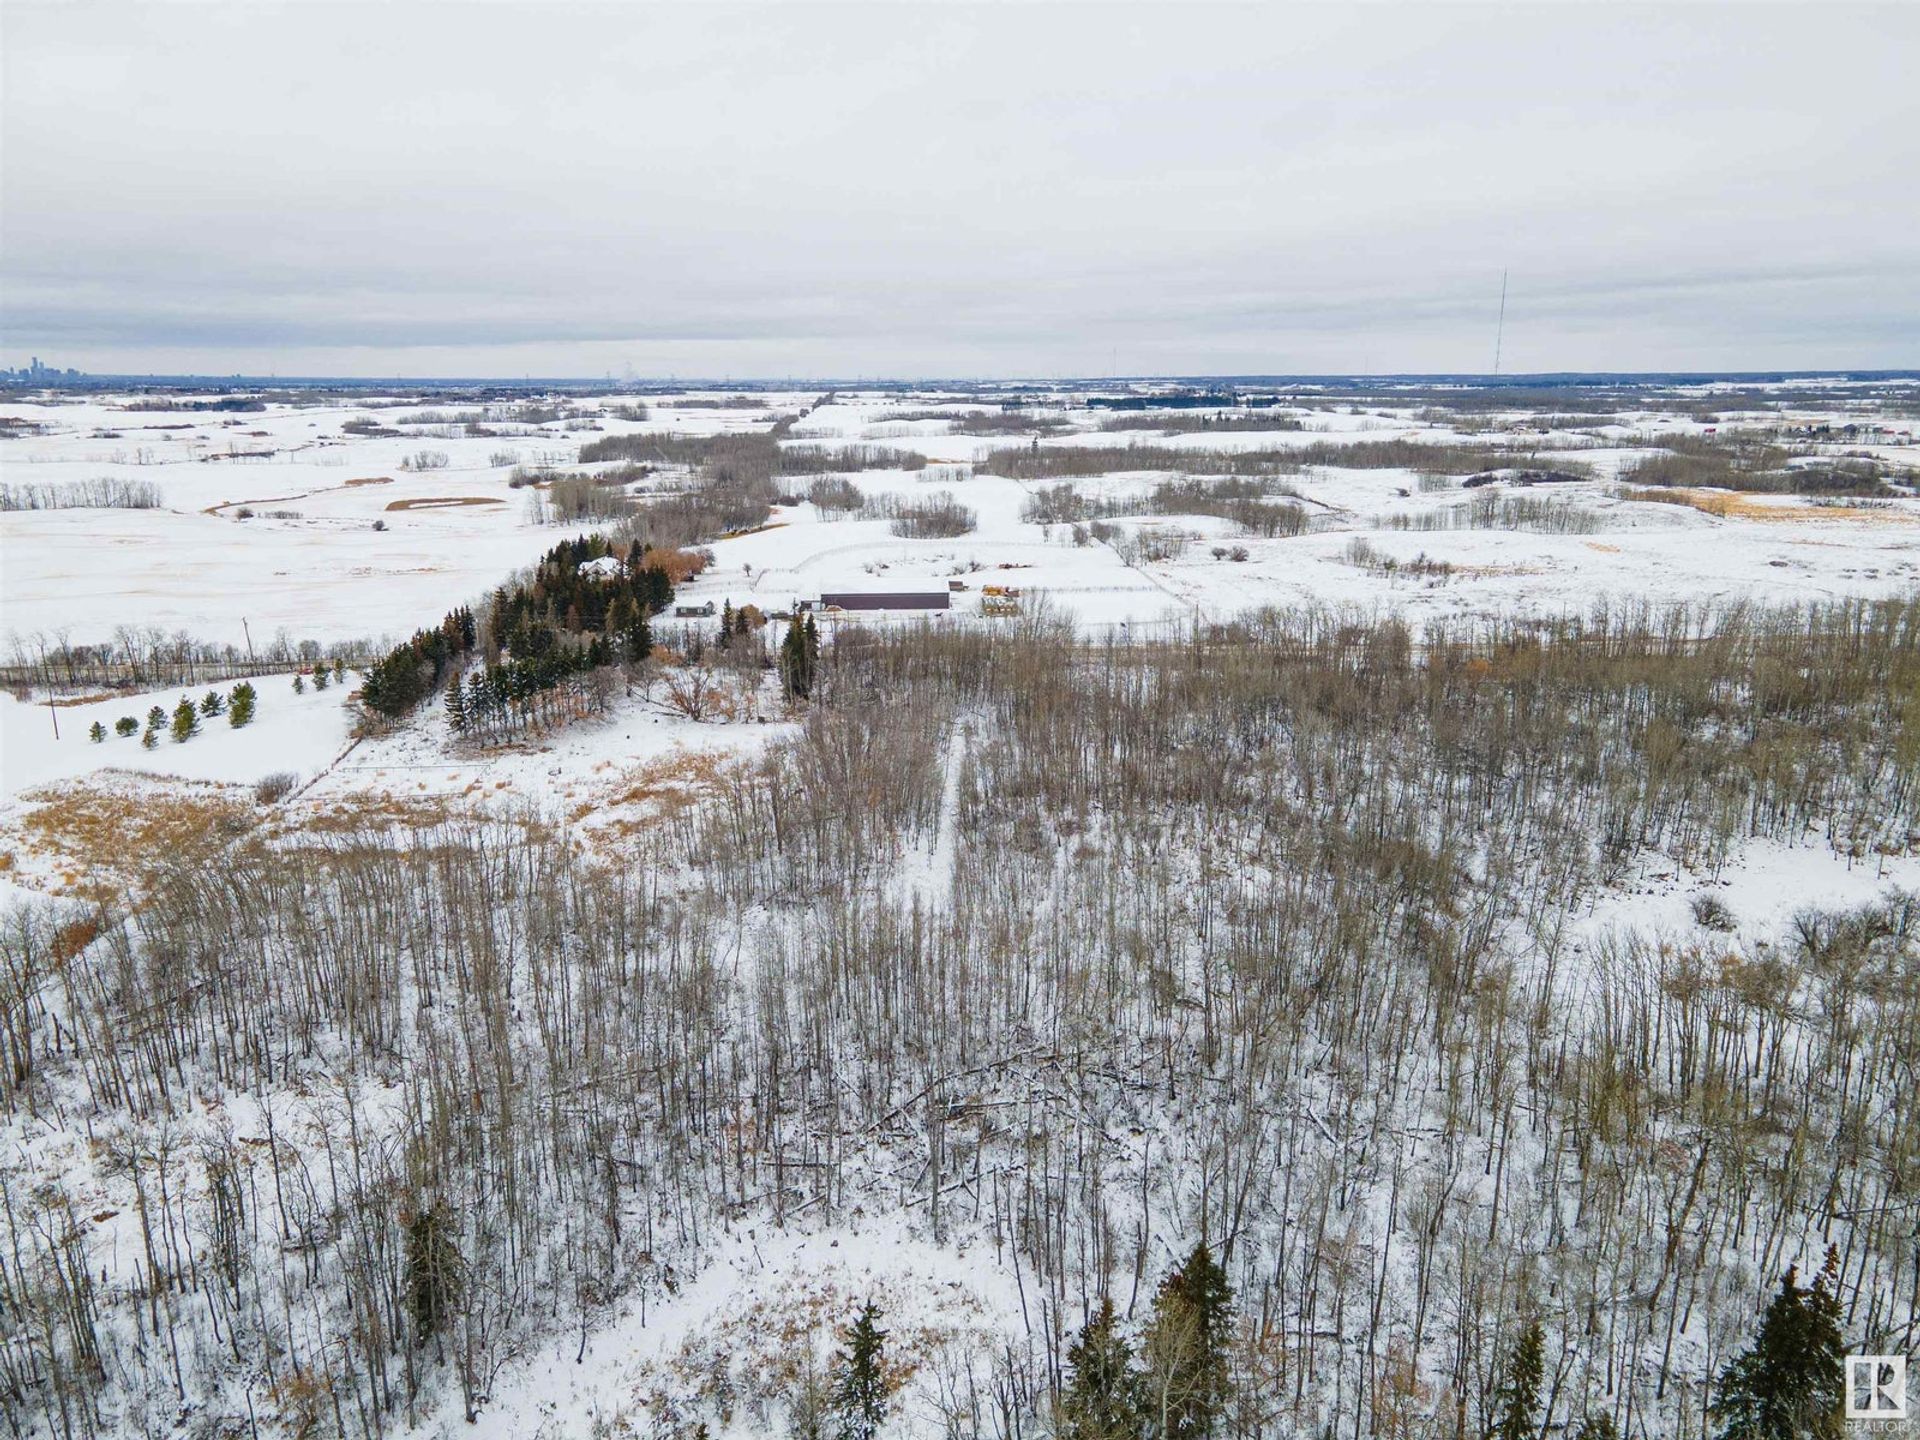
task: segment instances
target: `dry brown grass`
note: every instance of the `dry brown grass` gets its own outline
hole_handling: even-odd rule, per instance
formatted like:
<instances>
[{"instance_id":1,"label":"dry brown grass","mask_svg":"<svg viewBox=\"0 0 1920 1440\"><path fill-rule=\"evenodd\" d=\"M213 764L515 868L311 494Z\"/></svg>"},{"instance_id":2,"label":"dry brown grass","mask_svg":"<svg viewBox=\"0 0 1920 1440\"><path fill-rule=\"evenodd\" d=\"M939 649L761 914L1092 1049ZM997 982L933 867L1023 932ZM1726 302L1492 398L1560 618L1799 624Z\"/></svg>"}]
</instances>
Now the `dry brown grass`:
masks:
<instances>
[{"instance_id":1,"label":"dry brown grass","mask_svg":"<svg viewBox=\"0 0 1920 1440\"><path fill-rule=\"evenodd\" d=\"M1627 500L1684 505L1717 518L1749 520L1770 523L1815 523L1831 521L1878 524L1912 523L1916 517L1912 512L1894 508L1880 508L1850 505L1810 505L1788 497L1774 498L1736 492L1664 486L1658 490L1626 489L1620 493Z\"/></svg>"},{"instance_id":2,"label":"dry brown grass","mask_svg":"<svg viewBox=\"0 0 1920 1440\"><path fill-rule=\"evenodd\" d=\"M721 751L680 751L628 769L617 779L615 792L605 798L581 802L572 808L568 818L574 823L595 822L595 828L616 834L631 834L683 816L704 798L718 791L736 758Z\"/></svg>"},{"instance_id":3,"label":"dry brown grass","mask_svg":"<svg viewBox=\"0 0 1920 1440\"><path fill-rule=\"evenodd\" d=\"M422 509L501 505L504 501L494 497L469 496L465 497L428 497L396 500L383 507L389 512Z\"/></svg>"},{"instance_id":4,"label":"dry brown grass","mask_svg":"<svg viewBox=\"0 0 1920 1440\"><path fill-rule=\"evenodd\" d=\"M394 826L411 830L425 830L447 822L464 812L457 808L450 797L439 795L396 796L389 791L376 794L358 794L304 810L287 825L294 832L336 834L353 832L371 828Z\"/></svg>"},{"instance_id":5,"label":"dry brown grass","mask_svg":"<svg viewBox=\"0 0 1920 1440\"><path fill-rule=\"evenodd\" d=\"M21 797L33 806L20 823L25 849L43 855L57 867L60 893L101 901L116 900L150 874L179 859L212 854L254 825L253 808L229 788L204 783L125 776L63 783L27 792Z\"/></svg>"},{"instance_id":6,"label":"dry brown grass","mask_svg":"<svg viewBox=\"0 0 1920 1440\"><path fill-rule=\"evenodd\" d=\"M382 476L378 477L364 477L351 479L345 482L345 487L350 488L390 484L395 483L392 477Z\"/></svg>"}]
</instances>

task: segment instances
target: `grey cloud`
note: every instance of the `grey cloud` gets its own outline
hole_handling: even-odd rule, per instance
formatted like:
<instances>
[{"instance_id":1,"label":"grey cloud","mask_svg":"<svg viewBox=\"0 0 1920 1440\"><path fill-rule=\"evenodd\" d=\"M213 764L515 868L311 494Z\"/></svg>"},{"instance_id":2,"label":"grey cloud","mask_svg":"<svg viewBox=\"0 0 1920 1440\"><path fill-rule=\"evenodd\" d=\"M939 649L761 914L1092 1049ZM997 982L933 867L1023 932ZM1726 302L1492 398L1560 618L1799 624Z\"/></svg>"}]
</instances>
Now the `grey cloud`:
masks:
<instances>
[{"instance_id":1,"label":"grey cloud","mask_svg":"<svg viewBox=\"0 0 1920 1440\"><path fill-rule=\"evenodd\" d=\"M5 8L0 273L8 347L95 369L391 368L416 361L469 372L588 373L614 363L811 373L1046 373L1138 356L1137 369L1469 368L1484 363L1501 269L1512 271L1509 341L1532 368L1701 368L1920 362L1920 275L1912 258L1920 151L1904 94L1920 44L1915 7L1441 7L608 5L43 5Z\"/></svg>"}]
</instances>

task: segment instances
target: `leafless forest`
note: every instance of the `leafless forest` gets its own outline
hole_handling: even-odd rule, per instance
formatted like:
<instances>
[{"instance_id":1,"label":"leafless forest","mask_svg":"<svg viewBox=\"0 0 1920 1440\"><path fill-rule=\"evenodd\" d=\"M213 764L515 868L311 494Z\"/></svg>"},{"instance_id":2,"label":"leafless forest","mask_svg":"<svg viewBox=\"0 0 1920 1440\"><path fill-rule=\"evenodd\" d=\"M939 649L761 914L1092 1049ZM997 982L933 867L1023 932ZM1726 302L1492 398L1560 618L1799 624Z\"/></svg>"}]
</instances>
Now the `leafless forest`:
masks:
<instances>
[{"instance_id":1,"label":"leafless forest","mask_svg":"<svg viewBox=\"0 0 1920 1440\"><path fill-rule=\"evenodd\" d=\"M1105 1296L1137 1323L1167 1262L1204 1234L1235 1287L1234 1436L1478 1436L1504 1352L1531 1319L1548 1333L1544 1411L1555 1428L1605 1413L1625 1436L1701 1436L1710 1379L1746 1341L1778 1271L1838 1249L1846 1335L1862 1349L1912 1350L1919 1303L1920 897L1801 916L1789 943L1749 950L1703 916L1690 934L1568 937L1583 902L1656 851L1705 867L1750 836L1823 845L1863 867L1920 832L1920 601L1802 609L1598 613L1579 625L1423 629L1321 613L1279 615L1158 644L1103 647L1032 617L1015 632L845 631L828 651L801 735L721 774L704 802L604 853L545 818L212 835L151 878L140 904L84 928L17 911L0 940L0 1096L39 1142L0 1161L0 1401L10 1434L392 1435L444 1406L473 1417L532 1335L594 1328L695 1274L717 1230L904 1213L936 1240L968 1236L1017 1269L1025 1333L942 1360L939 1427L952 1435L1048 1435L1069 1340ZM799 1399L770 1384L750 1394L693 1387L651 1417L663 1434L746 1414L782 1434ZM138 1216L135 1254L52 1178L78 1165Z\"/></svg>"}]
</instances>

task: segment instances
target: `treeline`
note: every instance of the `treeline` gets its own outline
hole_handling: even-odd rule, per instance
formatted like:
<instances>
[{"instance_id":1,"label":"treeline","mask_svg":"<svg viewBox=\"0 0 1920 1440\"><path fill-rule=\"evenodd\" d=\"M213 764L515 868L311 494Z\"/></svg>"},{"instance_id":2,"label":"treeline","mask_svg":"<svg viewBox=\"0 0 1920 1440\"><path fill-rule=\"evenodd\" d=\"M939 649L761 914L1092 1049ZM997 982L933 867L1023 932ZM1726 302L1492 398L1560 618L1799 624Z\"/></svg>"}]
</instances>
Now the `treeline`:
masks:
<instances>
[{"instance_id":1,"label":"treeline","mask_svg":"<svg viewBox=\"0 0 1920 1440\"><path fill-rule=\"evenodd\" d=\"M475 650L478 633L472 610L462 607L448 613L437 627L415 631L413 636L364 668L361 686L361 702L366 709L390 721L403 717L436 689L448 671L457 667Z\"/></svg>"},{"instance_id":2,"label":"treeline","mask_svg":"<svg viewBox=\"0 0 1920 1440\"><path fill-rule=\"evenodd\" d=\"M1305 428L1298 418L1275 412L1220 412L1195 414L1163 413L1150 410L1143 414L1132 414L1105 419L1098 428L1104 432L1119 432L1153 430L1163 435L1248 432L1253 433L1298 432Z\"/></svg>"},{"instance_id":3,"label":"treeline","mask_svg":"<svg viewBox=\"0 0 1920 1440\"><path fill-rule=\"evenodd\" d=\"M1404 440L1378 440L1347 443L1315 442L1306 445L1233 450L1149 445L1061 445L995 449L979 465L985 472L1018 479L1082 478L1112 473L1162 471L1185 475L1293 475L1310 468L1405 469L1421 473L1465 475L1504 465L1519 455L1532 455L1537 447L1451 444ZM1582 466L1560 460L1556 451L1556 465L1585 474Z\"/></svg>"},{"instance_id":4,"label":"treeline","mask_svg":"<svg viewBox=\"0 0 1920 1440\"><path fill-rule=\"evenodd\" d=\"M977 513L945 490L924 494L906 494L886 493L864 497L859 508L860 518L884 518L889 520L891 533L904 538L953 538L973 531L977 524Z\"/></svg>"},{"instance_id":5,"label":"treeline","mask_svg":"<svg viewBox=\"0 0 1920 1440\"><path fill-rule=\"evenodd\" d=\"M1891 472L1877 460L1854 458L1816 458L1810 447L1787 447L1759 434L1734 431L1720 437L1683 432L1658 434L1645 441L1659 452L1637 458L1620 471L1619 478L1628 485L1724 488L1742 492L1844 497L1891 498L1897 493L1888 483Z\"/></svg>"},{"instance_id":6,"label":"treeline","mask_svg":"<svg viewBox=\"0 0 1920 1440\"><path fill-rule=\"evenodd\" d=\"M11 635L6 663L0 665L0 686L56 693L138 690L225 683L250 676L336 661L358 666L368 654L364 641L325 645L313 640L295 640L283 631L253 647L197 641L183 632L168 633L154 626L120 625L107 642L78 644L63 636Z\"/></svg>"},{"instance_id":7,"label":"treeline","mask_svg":"<svg viewBox=\"0 0 1920 1440\"><path fill-rule=\"evenodd\" d=\"M870 496L844 476L830 475L814 481L805 493L805 498L821 510L856 512L860 519L889 519L893 534L909 538L951 538L973 531L977 524L977 514L946 490L920 494L882 493Z\"/></svg>"},{"instance_id":8,"label":"treeline","mask_svg":"<svg viewBox=\"0 0 1920 1440\"><path fill-rule=\"evenodd\" d=\"M1605 517L1574 502L1481 491L1468 504L1446 506L1414 512L1396 512L1375 518L1375 527L1400 531L1435 532L1454 530L1509 530L1564 534L1594 534L1605 528Z\"/></svg>"},{"instance_id":9,"label":"treeline","mask_svg":"<svg viewBox=\"0 0 1920 1440\"><path fill-rule=\"evenodd\" d=\"M876 469L920 470L927 465L924 454L872 445L782 444L772 431L701 436L670 433L650 433L608 436L582 445L578 457L582 463L621 461L706 468L715 477L770 480L781 475L814 475Z\"/></svg>"},{"instance_id":10,"label":"treeline","mask_svg":"<svg viewBox=\"0 0 1920 1440\"><path fill-rule=\"evenodd\" d=\"M1311 527L1305 506L1273 496L1294 494L1284 483L1229 477L1209 482L1194 478L1160 482L1145 496L1092 496L1065 482L1030 494L1022 506L1022 519L1028 523L1069 524L1140 515L1211 515L1227 519L1249 532L1270 537L1301 535Z\"/></svg>"},{"instance_id":11,"label":"treeline","mask_svg":"<svg viewBox=\"0 0 1920 1440\"><path fill-rule=\"evenodd\" d=\"M70 509L156 509L162 506L161 492L155 482L100 476L94 479L54 483L0 483L0 511L28 511Z\"/></svg>"}]
</instances>

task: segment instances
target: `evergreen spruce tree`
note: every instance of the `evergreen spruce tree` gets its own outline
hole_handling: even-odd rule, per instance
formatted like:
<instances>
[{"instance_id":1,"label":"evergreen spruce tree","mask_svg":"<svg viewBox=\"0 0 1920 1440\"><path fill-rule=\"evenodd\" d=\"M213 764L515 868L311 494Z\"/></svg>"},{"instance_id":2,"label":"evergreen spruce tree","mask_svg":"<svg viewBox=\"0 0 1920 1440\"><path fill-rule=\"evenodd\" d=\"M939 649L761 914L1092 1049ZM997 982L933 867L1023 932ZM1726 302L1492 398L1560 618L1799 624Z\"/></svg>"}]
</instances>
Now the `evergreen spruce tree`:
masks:
<instances>
[{"instance_id":1,"label":"evergreen spruce tree","mask_svg":"<svg viewBox=\"0 0 1920 1440\"><path fill-rule=\"evenodd\" d=\"M1112 1298L1103 1296L1099 1311L1083 1328L1068 1352L1068 1379L1060 1407L1060 1440L1137 1440L1142 1428L1140 1385L1126 1340L1118 1332Z\"/></svg>"},{"instance_id":2,"label":"evergreen spruce tree","mask_svg":"<svg viewBox=\"0 0 1920 1440\"><path fill-rule=\"evenodd\" d=\"M485 737L493 720L496 706L494 689L487 675L477 672L470 677L463 706L463 714L470 733L478 733Z\"/></svg>"},{"instance_id":3,"label":"evergreen spruce tree","mask_svg":"<svg viewBox=\"0 0 1920 1440\"><path fill-rule=\"evenodd\" d=\"M325 666L315 668L313 675L313 684L316 691L327 689L330 677L330 672Z\"/></svg>"},{"instance_id":4,"label":"evergreen spruce tree","mask_svg":"<svg viewBox=\"0 0 1920 1440\"><path fill-rule=\"evenodd\" d=\"M1528 1440L1539 1430L1538 1395L1544 1372L1544 1332L1538 1319L1529 1322L1516 1339L1507 1361L1502 1378L1494 1393L1491 1420L1487 1433L1489 1440Z\"/></svg>"},{"instance_id":5,"label":"evergreen spruce tree","mask_svg":"<svg viewBox=\"0 0 1920 1440\"><path fill-rule=\"evenodd\" d=\"M251 683L243 681L236 685L231 693L228 709L229 724L236 729L249 724L254 716L257 694Z\"/></svg>"},{"instance_id":6,"label":"evergreen spruce tree","mask_svg":"<svg viewBox=\"0 0 1920 1440\"><path fill-rule=\"evenodd\" d=\"M200 703L200 712L203 716L212 717L220 715L225 709L224 702L216 690L209 690Z\"/></svg>"},{"instance_id":7,"label":"evergreen spruce tree","mask_svg":"<svg viewBox=\"0 0 1920 1440\"><path fill-rule=\"evenodd\" d=\"M105 724L96 720L92 725L89 732L90 738L96 744L103 743L107 734Z\"/></svg>"},{"instance_id":8,"label":"evergreen spruce tree","mask_svg":"<svg viewBox=\"0 0 1920 1440\"><path fill-rule=\"evenodd\" d=\"M177 743L182 743L191 738L199 732L199 714L191 699L183 695L174 710L171 723L171 737Z\"/></svg>"},{"instance_id":9,"label":"evergreen spruce tree","mask_svg":"<svg viewBox=\"0 0 1920 1440\"><path fill-rule=\"evenodd\" d=\"M613 601L607 612L606 635L618 647L620 659L630 662L646 659L652 648L651 634L641 605L632 595L622 594Z\"/></svg>"},{"instance_id":10,"label":"evergreen spruce tree","mask_svg":"<svg viewBox=\"0 0 1920 1440\"><path fill-rule=\"evenodd\" d=\"M835 1354L832 1394L833 1408L837 1420L839 1440L873 1440L884 1421L887 1401L887 1387L883 1370L886 1333L878 1328L879 1309L872 1301L865 1303L849 1331L845 1348Z\"/></svg>"},{"instance_id":11,"label":"evergreen spruce tree","mask_svg":"<svg viewBox=\"0 0 1920 1440\"><path fill-rule=\"evenodd\" d=\"M155 729L149 729L143 732L141 744L144 748L149 750L157 748L160 732Z\"/></svg>"},{"instance_id":12,"label":"evergreen spruce tree","mask_svg":"<svg viewBox=\"0 0 1920 1440\"><path fill-rule=\"evenodd\" d=\"M1722 1422L1721 1440L1839 1440L1844 1434L1844 1341L1839 1327L1840 1308L1837 1293L1838 1252L1832 1247L1812 1287L1798 1286L1796 1268L1789 1268L1764 1315L1755 1342L1723 1370L1711 1414Z\"/></svg>"},{"instance_id":13,"label":"evergreen spruce tree","mask_svg":"<svg viewBox=\"0 0 1920 1440\"><path fill-rule=\"evenodd\" d=\"M780 648L779 668L783 691L789 700L807 698L811 687L811 666L804 633L800 624L796 622L789 624Z\"/></svg>"},{"instance_id":14,"label":"evergreen spruce tree","mask_svg":"<svg viewBox=\"0 0 1920 1440\"><path fill-rule=\"evenodd\" d=\"M1598 1411L1589 1414L1583 1419L1575 1435L1575 1440L1618 1440L1618 1428L1610 1412Z\"/></svg>"},{"instance_id":15,"label":"evergreen spruce tree","mask_svg":"<svg viewBox=\"0 0 1920 1440\"><path fill-rule=\"evenodd\" d=\"M449 726L456 735L465 733L467 725L465 690L461 677L456 673L449 682L445 699L445 711Z\"/></svg>"},{"instance_id":16,"label":"evergreen spruce tree","mask_svg":"<svg viewBox=\"0 0 1920 1440\"><path fill-rule=\"evenodd\" d=\"M165 727L167 723L167 713L164 708L157 704L151 707L147 715L146 727L150 730L157 731Z\"/></svg>"},{"instance_id":17,"label":"evergreen spruce tree","mask_svg":"<svg viewBox=\"0 0 1920 1440\"><path fill-rule=\"evenodd\" d=\"M133 716L122 716L116 721L114 729L116 734L122 737L130 736L136 733L140 727L139 721Z\"/></svg>"},{"instance_id":18,"label":"evergreen spruce tree","mask_svg":"<svg viewBox=\"0 0 1920 1440\"><path fill-rule=\"evenodd\" d=\"M723 647L730 644L736 634L736 615L729 599L724 602L721 621L720 634L720 640Z\"/></svg>"},{"instance_id":19,"label":"evergreen spruce tree","mask_svg":"<svg viewBox=\"0 0 1920 1440\"><path fill-rule=\"evenodd\" d=\"M292 687L296 694L304 694L306 687L304 678L302 674L296 673L293 678Z\"/></svg>"},{"instance_id":20,"label":"evergreen spruce tree","mask_svg":"<svg viewBox=\"0 0 1920 1440\"><path fill-rule=\"evenodd\" d=\"M1143 1353L1147 1364L1145 1407L1149 1431L1160 1440L1191 1440L1214 1435L1231 1393L1228 1353L1232 1322L1232 1295L1225 1274L1202 1239L1179 1268L1164 1279L1156 1295Z\"/></svg>"}]
</instances>

